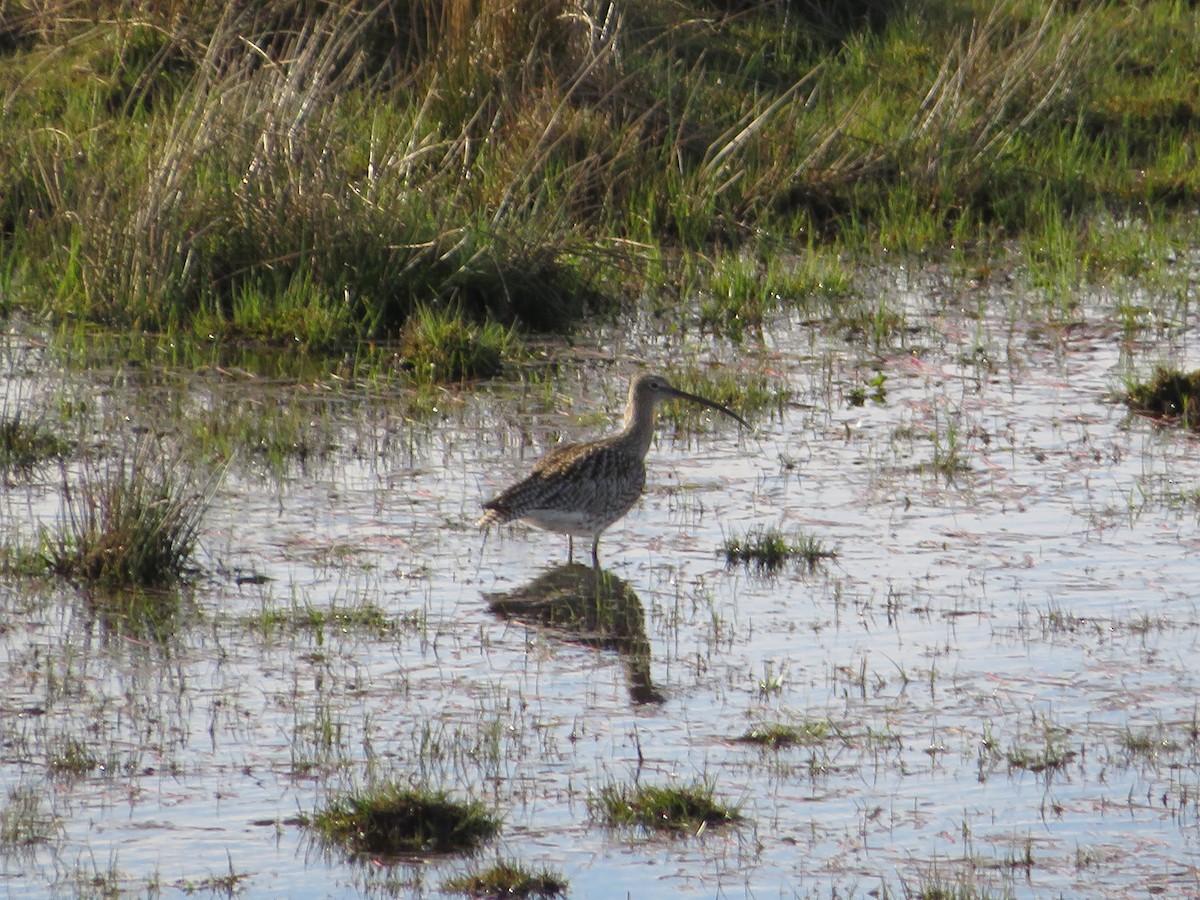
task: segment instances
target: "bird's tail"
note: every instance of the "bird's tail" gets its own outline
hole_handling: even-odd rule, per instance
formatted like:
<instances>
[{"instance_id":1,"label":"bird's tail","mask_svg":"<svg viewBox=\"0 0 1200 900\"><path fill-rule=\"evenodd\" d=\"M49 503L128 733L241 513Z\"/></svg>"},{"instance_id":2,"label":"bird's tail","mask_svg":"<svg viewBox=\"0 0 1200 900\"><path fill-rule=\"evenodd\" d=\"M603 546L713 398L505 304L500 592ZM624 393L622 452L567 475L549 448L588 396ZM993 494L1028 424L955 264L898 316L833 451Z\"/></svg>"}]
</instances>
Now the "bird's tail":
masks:
<instances>
[{"instance_id":1,"label":"bird's tail","mask_svg":"<svg viewBox=\"0 0 1200 900\"><path fill-rule=\"evenodd\" d=\"M509 522L510 518L504 511L494 508L485 508L484 512L475 523L477 528L487 529L494 525L500 525Z\"/></svg>"}]
</instances>

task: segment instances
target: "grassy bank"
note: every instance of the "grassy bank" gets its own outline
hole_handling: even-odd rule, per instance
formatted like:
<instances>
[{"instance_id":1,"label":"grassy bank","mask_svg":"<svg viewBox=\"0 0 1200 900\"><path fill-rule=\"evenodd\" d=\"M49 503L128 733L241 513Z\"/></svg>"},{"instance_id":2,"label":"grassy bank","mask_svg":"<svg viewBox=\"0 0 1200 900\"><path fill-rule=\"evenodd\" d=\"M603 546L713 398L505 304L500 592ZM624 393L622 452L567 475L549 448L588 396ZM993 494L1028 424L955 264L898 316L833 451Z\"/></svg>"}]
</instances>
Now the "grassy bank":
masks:
<instances>
[{"instance_id":1,"label":"grassy bank","mask_svg":"<svg viewBox=\"0 0 1200 900\"><path fill-rule=\"evenodd\" d=\"M0 310L219 343L246 340L341 352L354 341L401 336L414 314L451 316L484 335L488 323L551 331L631 301L674 307L720 272L792 287L796 296L769 295L774 304L852 291L840 259L883 252L964 253L980 271L1011 261L1053 289L1152 269L1182 239L1200 193L1194 147L1200 120L1200 11L1185 2L1047 7L1023 0L835 3L556 0L227 3L220 1L60 3L0 5ZM708 300L710 327L743 333L745 318L719 295ZM775 261L795 254L819 277L782 277ZM763 314L764 293L749 286L729 293L747 296L749 321ZM454 362L443 367L460 378L497 370Z\"/></svg>"}]
</instances>

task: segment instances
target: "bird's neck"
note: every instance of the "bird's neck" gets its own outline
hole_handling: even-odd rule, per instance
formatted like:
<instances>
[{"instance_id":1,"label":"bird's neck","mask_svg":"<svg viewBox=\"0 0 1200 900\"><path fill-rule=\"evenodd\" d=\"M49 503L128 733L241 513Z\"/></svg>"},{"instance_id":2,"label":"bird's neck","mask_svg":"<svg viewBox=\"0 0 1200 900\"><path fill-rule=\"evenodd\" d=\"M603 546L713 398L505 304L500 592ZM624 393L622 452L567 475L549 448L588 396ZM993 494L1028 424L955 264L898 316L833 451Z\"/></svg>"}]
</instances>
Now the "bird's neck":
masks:
<instances>
[{"instance_id":1,"label":"bird's neck","mask_svg":"<svg viewBox=\"0 0 1200 900\"><path fill-rule=\"evenodd\" d=\"M627 404L623 427L620 433L621 443L640 456L644 457L647 453L653 437L655 422L655 403L650 403L639 406L634 403L634 399L631 395Z\"/></svg>"}]
</instances>

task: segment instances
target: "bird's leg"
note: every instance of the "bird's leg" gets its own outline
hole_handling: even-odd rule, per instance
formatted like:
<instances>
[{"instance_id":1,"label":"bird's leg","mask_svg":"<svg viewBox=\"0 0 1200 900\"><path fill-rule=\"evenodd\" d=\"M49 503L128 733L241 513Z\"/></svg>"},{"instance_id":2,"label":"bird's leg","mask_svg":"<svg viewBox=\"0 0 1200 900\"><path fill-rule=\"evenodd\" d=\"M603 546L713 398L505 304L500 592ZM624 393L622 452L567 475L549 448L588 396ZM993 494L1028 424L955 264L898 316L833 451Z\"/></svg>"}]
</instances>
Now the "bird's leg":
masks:
<instances>
[{"instance_id":1,"label":"bird's leg","mask_svg":"<svg viewBox=\"0 0 1200 900\"><path fill-rule=\"evenodd\" d=\"M598 555L598 550L599 536L597 535L593 540L592 553L593 567L597 574L600 570L600 567Z\"/></svg>"},{"instance_id":2,"label":"bird's leg","mask_svg":"<svg viewBox=\"0 0 1200 900\"><path fill-rule=\"evenodd\" d=\"M568 533L568 565L573 564L573 536Z\"/></svg>"}]
</instances>

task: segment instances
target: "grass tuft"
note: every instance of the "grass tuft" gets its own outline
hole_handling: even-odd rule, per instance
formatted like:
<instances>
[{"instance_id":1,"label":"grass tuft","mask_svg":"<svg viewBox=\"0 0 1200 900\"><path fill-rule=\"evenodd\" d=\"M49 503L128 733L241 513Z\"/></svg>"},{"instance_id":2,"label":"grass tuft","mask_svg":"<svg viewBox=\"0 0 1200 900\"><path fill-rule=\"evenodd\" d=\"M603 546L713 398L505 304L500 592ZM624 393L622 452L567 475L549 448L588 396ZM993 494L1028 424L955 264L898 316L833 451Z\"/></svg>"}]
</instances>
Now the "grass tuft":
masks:
<instances>
[{"instance_id":1,"label":"grass tuft","mask_svg":"<svg viewBox=\"0 0 1200 900\"><path fill-rule=\"evenodd\" d=\"M426 625L422 611L391 615L373 602L358 605L333 605L329 607L319 607L308 604L297 604L284 608L266 608L259 612L242 616L239 620L242 624L266 636L276 632L312 632L321 641L326 630L348 633L361 633L383 637L395 635L405 631L419 631Z\"/></svg>"},{"instance_id":2,"label":"grass tuft","mask_svg":"<svg viewBox=\"0 0 1200 900\"><path fill-rule=\"evenodd\" d=\"M1038 774L1056 771L1063 768L1075 758L1076 752L1068 749L1063 743L1061 737L1048 731L1041 747L1030 746L1015 742L1006 753L1006 759L1009 766L1015 769L1021 769Z\"/></svg>"},{"instance_id":3,"label":"grass tuft","mask_svg":"<svg viewBox=\"0 0 1200 900\"><path fill-rule=\"evenodd\" d=\"M101 766L102 762L87 744L76 738L68 736L59 740L51 750L48 761L48 769L54 774L75 777L81 777L89 774Z\"/></svg>"},{"instance_id":4,"label":"grass tuft","mask_svg":"<svg viewBox=\"0 0 1200 900\"><path fill-rule=\"evenodd\" d=\"M47 843L59 836L63 828L58 817L43 807L43 790L27 785L20 785L9 790L5 802L0 808L0 850L17 850Z\"/></svg>"},{"instance_id":5,"label":"grass tuft","mask_svg":"<svg viewBox=\"0 0 1200 900\"><path fill-rule=\"evenodd\" d=\"M735 808L721 804L715 799L713 783L698 782L689 785L675 786L626 785L612 784L604 786L590 802L594 814L610 827L640 827L651 830L683 832L699 832L711 825L722 825L740 821L743 817Z\"/></svg>"},{"instance_id":6,"label":"grass tuft","mask_svg":"<svg viewBox=\"0 0 1200 900\"><path fill-rule=\"evenodd\" d=\"M78 485L65 484L66 516L61 532L50 540L51 567L59 573L102 588L134 587L163 588L177 584L187 575L210 494L194 481L177 461L168 459L149 442L141 442L132 453L119 456L102 469L87 462Z\"/></svg>"},{"instance_id":7,"label":"grass tuft","mask_svg":"<svg viewBox=\"0 0 1200 900\"><path fill-rule=\"evenodd\" d=\"M987 890L973 883L967 876L958 873L953 880L941 878L935 874L922 877L919 884L915 890L907 889L904 896L919 900L989 900L993 895Z\"/></svg>"},{"instance_id":8,"label":"grass tuft","mask_svg":"<svg viewBox=\"0 0 1200 900\"><path fill-rule=\"evenodd\" d=\"M721 548L728 567L742 564L768 574L778 571L787 561L796 559L812 570L821 560L836 558L837 552L826 547L815 537L799 531L791 540L779 528L759 526L751 529L745 536L733 536L726 539Z\"/></svg>"},{"instance_id":9,"label":"grass tuft","mask_svg":"<svg viewBox=\"0 0 1200 900\"><path fill-rule=\"evenodd\" d=\"M401 335L400 346L402 365L411 370L415 379L420 382L459 382L496 376L502 371L505 360L516 341L512 330L492 321L479 325L469 321L461 310L453 309L444 310L423 306L409 319Z\"/></svg>"},{"instance_id":10,"label":"grass tuft","mask_svg":"<svg viewBox=\"0 0 1200 900\"><path fill-rule=\"evenodd\" d=\"M498 898L553 897L565 894L569 883L563 874L547 869L533 872L514 862L501 861L479 872L453 877L443 882L442 889L448 892L463 893L478 897Z\"/></svg>"},{"instance_id":11,"label":"grass tuft","mask_svg":"<svg viewBox=\"0 0 1200 900\"><path fill-rule=\"evenodd\" d=\"M817 745L825 743L833 733L833 728L827 720L806 719L802 724L766 723L753 726L735 740L740 743L753 744L773 749L802 745Z\"/></svg>"},{"instance_id":12,"label":"grass tuft","mask_svg":"<svg viewBox=\"0 0 1200 900\"><path fill-rule=\"evenodd\" d=\"M0 475L5 476L12 474L29 477L43 466L57 459L63 458L70 448L69 443L44 424L39 422L26 420L19 411L11 415L0 411Z\"/></svg>"},{"instance_id":13,"label":"grass tuft","mask_svg":"<svg viewBox=\"0 0 1200 900\"><path fill-rule=\"evenodd\" d=\"M1136 729L1127 725L1117 736L1117 744L1131 759L1141 758L1151 762L1161 754L1177 753L1182 747L1181 743L1170 736L1163 727Z\"/></svg>"},{"instance_id":14,"label":"grass tuft","mask_svg":"<svg viewBox=\"0 0 1200 900\"><path fill-rule=\"evenodd\" d=\"M1194 431L1200 431L1200 369L1187 373L1168 367L1159 367L1147 382L1130 381L1126 388L1125 401L1135 411L1165 421L1176 423Z\"/></svg>"},{"instance_id":15,"label":"grass tuft","mask_svg":"<svg viewBox=\"0 0 1200 900\"><path fill-rule=\"evenodd\" d=\"M306 824L313 829L328 843L340 845L357 854L390 856L425 852L446 853L472 850L500 832L500 820L488 812L482 803L475 801L461 802L452 800L443 792L407 789L393 784L386 784L336 799L307 820Z\"/></svg>"}]
</instances>

